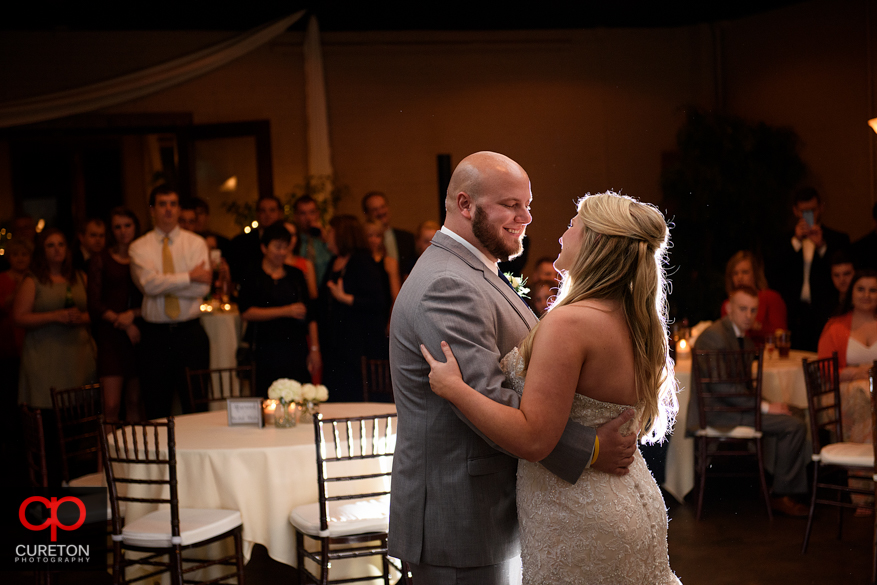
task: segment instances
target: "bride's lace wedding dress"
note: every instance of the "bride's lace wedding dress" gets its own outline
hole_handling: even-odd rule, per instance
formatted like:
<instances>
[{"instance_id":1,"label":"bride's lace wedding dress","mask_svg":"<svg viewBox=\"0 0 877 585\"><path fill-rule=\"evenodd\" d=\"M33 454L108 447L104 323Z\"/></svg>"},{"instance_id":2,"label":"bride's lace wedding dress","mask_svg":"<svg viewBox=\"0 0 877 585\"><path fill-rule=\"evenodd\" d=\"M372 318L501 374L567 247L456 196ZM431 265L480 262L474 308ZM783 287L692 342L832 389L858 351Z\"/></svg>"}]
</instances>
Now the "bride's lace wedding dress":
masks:
<instances>
[{"instance_id":1,"label":"bride's lace wedding dress","mask_svg":"<svg viewBox=\"0 0 877 585\"><path fill-rule=\"evenodd\" d=\"M524 585L559 584L634 584L651 585L680 583L669 567L667 547L667 517L662 496L638 449L628 475L620 477L586 469L576 484L568 484L538 464L520 460L517 474L517 505L521 536ZM598 401L576 393L569 418L586 426L598 427L620 415L628 406ZM502 359L501 366L513 388L521 395L524 386L523 361L516 348ZM636 407L637 416L620 430L624 433L638 426L642 410Z\"/></svg>"}]
</instances>

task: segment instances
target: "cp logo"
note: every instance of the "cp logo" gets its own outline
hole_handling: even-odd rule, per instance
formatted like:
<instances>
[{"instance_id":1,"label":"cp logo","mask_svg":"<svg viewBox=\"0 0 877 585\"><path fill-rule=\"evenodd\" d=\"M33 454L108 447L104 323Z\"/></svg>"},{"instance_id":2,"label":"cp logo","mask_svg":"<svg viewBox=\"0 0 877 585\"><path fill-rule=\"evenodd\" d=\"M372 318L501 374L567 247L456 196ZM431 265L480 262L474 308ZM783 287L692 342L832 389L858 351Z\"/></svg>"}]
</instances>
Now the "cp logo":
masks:
<instances>
[{"instance_id":1,"label":"cp logo","mask_svg":"<svg viewBox=\"0 0 877 585\"><path fill-rule=\"evenodd\" d=\"M86 518L86 511L84 503L78 498L70 496L59 499L52 497L51 500L41 496L32 496L23 501L19 510L19 518L23 526L32 531L38 531L51 527L51 541L56 543L57 535L57 528L67 531L75 530L81 526ZM40 525L34 525L29 522L26 517L26 509L31 502L41 502L51 513L50 518ZM57 516L57 510L63 502L72 502L79 508L79 517L76 523L69 525L62 524Z\"/></svg>"}]
</instances>

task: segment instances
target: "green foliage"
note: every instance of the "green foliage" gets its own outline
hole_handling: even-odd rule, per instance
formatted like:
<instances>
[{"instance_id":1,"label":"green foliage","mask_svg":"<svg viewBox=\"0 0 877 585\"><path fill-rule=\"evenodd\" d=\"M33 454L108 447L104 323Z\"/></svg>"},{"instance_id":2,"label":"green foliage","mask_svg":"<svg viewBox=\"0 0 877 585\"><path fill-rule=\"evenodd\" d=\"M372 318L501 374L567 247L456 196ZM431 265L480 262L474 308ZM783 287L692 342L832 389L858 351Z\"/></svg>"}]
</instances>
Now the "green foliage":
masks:
<instances>
[{"instance_id":1,"label":"green foliage","mask_svg":"<svg viewBox=\"0 0 877 585\"><path fill-rule=\"evenodd\" d=\"M670 263L675 267L673 311L678 317L686 316L693 320L717 318L719 305L724 295L724 264L736 251L746 249L761 255L765 245L784 232L790 216L790 194L806 174L806 166L797 152L799 140L793 129L771 127L764 123L752 123L735 116L689 108L686 113L686 121L677 134L678 157L663 170L661 181L665 204L675 225L672 234L674 243Z\"/></svg>"}]
</instances>

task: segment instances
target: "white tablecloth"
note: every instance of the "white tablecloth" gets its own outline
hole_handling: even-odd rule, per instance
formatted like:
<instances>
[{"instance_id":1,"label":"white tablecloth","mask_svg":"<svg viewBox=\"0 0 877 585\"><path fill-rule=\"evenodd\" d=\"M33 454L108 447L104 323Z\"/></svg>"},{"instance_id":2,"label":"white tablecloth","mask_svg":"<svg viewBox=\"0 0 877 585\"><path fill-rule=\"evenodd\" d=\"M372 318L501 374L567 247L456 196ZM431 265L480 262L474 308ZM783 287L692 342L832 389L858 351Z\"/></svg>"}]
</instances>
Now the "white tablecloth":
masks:
<instances>
[{"instance_id":1,"label":"white tablecloth","mask_svg":"<svg viewBox=\"0 0 877 585\"><path fill-rule=\"evenodd\" d=\"M179 498L181 507L190 507L240 510L243 522L244 555L248 561L255 543L264 545L273 559L295 567L295 532L288 519L290 513L296 506L317 502L316 459L313 425L307 424L288 429L240 427L228 427L226 411L217 411L175 417L175 431ZM360 416L395 412L395 405L376 403L326 403L319 406L324 418ZM157 505L128 502L126 520L131 521L155 509ZM137 497L144 497L149 486L132 486L128 494Z\"/></svg>"},{"instance_id":2,"label":"white tablecloth","mask_svg":"<svg viewBox=\"0 0 877 585\"><path fill-rule=\"evenodd\" d=\"M209 339L210 345L210 369L228 368L237 367L236 352L241 340L241 318L236 306L232 305L232 311L219 311L205 312L201 314L200 320ZM239 391L237 377L232 377L232 393L236 395ZM213 383L217 388L221 386L218 374L213 374ZM215 408L224 408L224 403L210 403L211 410Z\"/></svg>"},{"instance_id":3,"label":"white tablecloth","mask_svg":"<svg viewBox=\"0 0 877 585\"><path fill-rule=\"evenodd\" d=\"M680 357L676 365L676 375L680 391L678 395L679 409L675 431L669 442L666 462L665 489L680 501L693 487L695 482L694 461L695 442L693 438L685 438L685 430L689 400L692 391L691 380L691 356ZM802 363L802 358L815 359L818 355L812 352L796 351L792 350L788 359L779 359L777 355L770 359L764 358L762 381L762 391L764 399L773 402L783 402L802 408L807 408L807 398Z\"/></svg>"}]
</instances>

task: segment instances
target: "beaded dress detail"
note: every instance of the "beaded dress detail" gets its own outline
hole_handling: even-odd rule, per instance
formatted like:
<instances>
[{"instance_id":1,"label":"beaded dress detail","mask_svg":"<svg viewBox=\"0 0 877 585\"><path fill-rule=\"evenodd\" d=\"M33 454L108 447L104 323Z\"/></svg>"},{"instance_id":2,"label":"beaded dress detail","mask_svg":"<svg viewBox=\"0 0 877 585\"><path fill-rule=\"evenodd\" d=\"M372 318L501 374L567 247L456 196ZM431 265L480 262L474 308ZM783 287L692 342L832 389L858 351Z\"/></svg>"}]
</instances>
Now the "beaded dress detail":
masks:
<instances>
[{"instance_id":1,"label":"beaded dress detail","mask_svg":"<svg viewBox=\"0 0 877 585\"><path fill-rule=\"evenodd\" d=\"M620 477L586 469L575 485L568 484L538 464L520 460L517 473L517 505L521 536L524 585L561 584L680 584L669 566L667 547L667 515L662 495L638 450L628 475ZM586 426L598 426L620 415L628 406L598 401L576 393L569 418ZM514 390L522 395L524 384L523 359L515 348L501 360L501 367ZM621 429L623 434L637 427L643 410L636 406L637 415Z\"/></svg>"}]
</instances>

